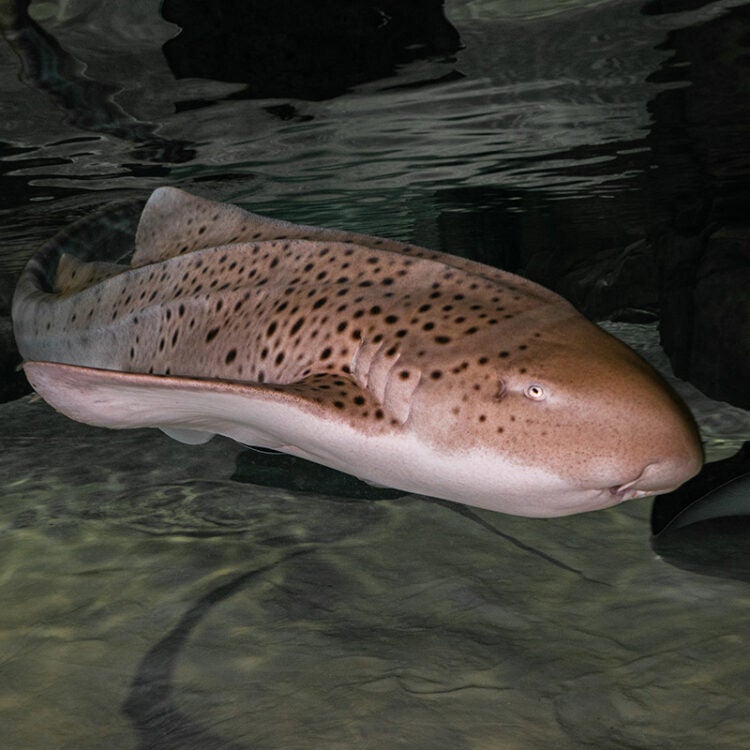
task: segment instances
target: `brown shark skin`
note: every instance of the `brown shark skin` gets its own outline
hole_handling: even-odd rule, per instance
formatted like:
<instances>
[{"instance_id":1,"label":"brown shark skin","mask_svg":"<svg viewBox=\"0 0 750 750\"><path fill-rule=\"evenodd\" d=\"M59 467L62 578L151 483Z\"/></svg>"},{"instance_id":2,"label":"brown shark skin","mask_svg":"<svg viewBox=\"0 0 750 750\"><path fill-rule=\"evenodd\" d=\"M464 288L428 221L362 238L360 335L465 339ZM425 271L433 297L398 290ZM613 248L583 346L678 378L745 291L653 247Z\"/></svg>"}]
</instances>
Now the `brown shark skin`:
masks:
<instances>
[{"instance_id":1,"label":"brown shark skin","mask_svg":"<svg viewBox=\"0 0 750 750\"><path fill-rule=\"evenodd\" d=\"M200 389L233 388L233 399L245 388L245 402L295 404L291 420L303 412L315 415L315 430L331 435L344 428L363 438L351 471L368 479L453 500L531 515L558 515L673 489L698 471L703 460L697 430L685 406L650 366L625 346L586 320L558 295L520 277L467 260L390 240L279 222L167 188L155 192L141 215L132 267L81 264L63 255L54 291L43 289L41 271L33 259L18 286L13 308L17 339L25 359L142 376L139 388L150 382L179 389L180 378ZM429 456L414 471L435 474L421 483L402 467L392 476L367 451L388 449L398 444ZM56 395L54 380L35 368L40 394L65 413L69 383ZM195 428L194 418L210 432L210 414L168 423ZM452 462L465 480L437 476ZM317 448L312 459L335 464ZM121 426L169 426L163 421ZM83 421L107 425L90 413ZM530 499L527 510L520 499L526 491ZM116 391L124 381L110 378ZM512 500L503 500L505 482Z\"/></svg>"}]
</instances>

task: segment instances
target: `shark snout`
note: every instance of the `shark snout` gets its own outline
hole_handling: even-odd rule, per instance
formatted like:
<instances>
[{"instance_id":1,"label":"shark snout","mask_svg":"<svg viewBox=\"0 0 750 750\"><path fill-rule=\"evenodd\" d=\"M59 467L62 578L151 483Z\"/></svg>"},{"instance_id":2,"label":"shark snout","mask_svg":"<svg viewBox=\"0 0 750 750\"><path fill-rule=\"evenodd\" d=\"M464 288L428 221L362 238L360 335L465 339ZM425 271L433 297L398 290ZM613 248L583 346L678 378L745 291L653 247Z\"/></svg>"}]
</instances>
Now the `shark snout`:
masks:
<instances>
[{"instance_id":1,"label":"shark snout","mask_svg":"<svg viewBox=\"0 0 750 750\"><path fill-rule=\"evenodd\" d=\"M703 462L703 457L700 444L696 441L673 453L656 460L648 462L640 472L633 478L625 482L611 486L608 491L622 501L671 492L699 472Z\"/></svg>"}]
</instances>

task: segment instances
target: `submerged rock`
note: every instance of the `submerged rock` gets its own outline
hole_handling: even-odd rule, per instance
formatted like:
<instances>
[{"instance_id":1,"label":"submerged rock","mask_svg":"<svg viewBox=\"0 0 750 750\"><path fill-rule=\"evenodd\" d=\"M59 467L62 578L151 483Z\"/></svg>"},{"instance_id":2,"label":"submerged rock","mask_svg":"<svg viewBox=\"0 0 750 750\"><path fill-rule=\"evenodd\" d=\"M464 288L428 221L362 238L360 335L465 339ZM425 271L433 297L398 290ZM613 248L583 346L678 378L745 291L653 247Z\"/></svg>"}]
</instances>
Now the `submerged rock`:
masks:
<instances>
[{"instance_id":1,"label":"submerged rock","mask_svg":"<svg viewBox=\"0 0 750 750\"><path fill-rule=\"evenodd\" d=\"M750 531L750 440L736 454L728 459L707 464L699 474L675 491L655 499L651 514L652 546L655 552L668 562L680 568L704 574L750 581L750 553L747 542Z\"/></svg>"},{"instance_id":2,"label":"submerged rock","mask_svg":"<svg viewBox=\"0 0 750 750\"><path fill-rule=\"evenodd\" d=\"M750 69L747 64L747 40L750 29L750 7L743 5L716 16L708 22L671 30L662 49L673 52L651 78L654 83L666 84L648 105L654 122L648 139L654 162L649 173L653 203L651 235L657 250L662 317L660 328L664 345L677 375L689 380L708 395L747 409L750 405L750 226L746 217L749 198L747 148L750 105L745 94L750 83ZM651 14L689 8L695 3L651 2L646 8Z\"/></svg>"},{"instance_id":3,"label":"submerged rock","mask_svg":"<svg viewBox=\"0 0 750 750\"><path fill-rule=\"evenodd\" d=\"M0 403L14 400L27 393L31 390L23 372L18 371L18 366L21 362L21 357L18 351L13 334L10 314L11 300L16 279L14 274L6 272L0 272Z\"/></svg>"}]
</instances>

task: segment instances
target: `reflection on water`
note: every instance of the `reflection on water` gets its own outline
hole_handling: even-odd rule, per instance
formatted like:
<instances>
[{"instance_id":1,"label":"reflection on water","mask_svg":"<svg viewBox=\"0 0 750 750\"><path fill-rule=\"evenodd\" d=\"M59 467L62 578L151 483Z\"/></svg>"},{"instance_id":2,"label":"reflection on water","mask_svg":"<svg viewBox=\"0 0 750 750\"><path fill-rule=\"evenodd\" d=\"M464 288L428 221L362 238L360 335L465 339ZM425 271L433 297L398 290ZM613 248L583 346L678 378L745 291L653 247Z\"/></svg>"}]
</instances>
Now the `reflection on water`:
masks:
<instances>
[{"instance_id":1,"label":"reflection on water","mask_svg":"<svg viewBox=\"0 0 750 750\"><path fill-rule=\"evenodd\" d=\"M679 569L654 554L649 544L648 501L586 515L545 521L500 516L410 496L370 495L269 459L243 457L240 447L219 439L197 448L176 444L157 432L101 431L65 420L43 404L24 399L0 406L1 505L0 709L4 748L280 748L461 750L467 748L742 748L749 738L747 647L749 590L742 580ZM442 16L438 3L423 3L433 21L421 29L366 12L370 45L380 23L396 36L381 66L314 95L265 86L284 67L278 62L243 81L173 76L169 52L201 33L180 34L151 1L79 0L55 4L6 0L0 4L4 42L0 44L0 215L3 221L0 272L17 272L33 248L73 220L111 200L141 199L158 184L174 184L281 218L412 240L548 279L600 252L636 246L654 224L697 219L676 196L697 195L723 218L735 218L748 151L735 102L704 98L701 111L720 118L730 149L704 138L711 128L676 128L686 87L711 89L681 55L706 30L746 28L748 3L702 2L447 0ZM710 459L726 457L750 436L750 416L677 382L701 426ZM615 324L606 325L666 370L654 325ZM730 55L736 61L747 41L738 33ZM638 305L654 317L647 289ZM710 179L699 168L712 155Z\"/></svg>"},{"instance_id":2,"label":"reflection on water","mask_svg":"<svg viewBox=\"0 0 750 750\"><path fill-rule=\"evenodd\" d=\"M433 229L439 212L432 199L436 190L492 186L508 209L519 210L529 191L538 191L536 200L619 196L626 210L637 198L647 161L644 140L650 119L644 103L661 88L646 79L670 54L657 48L666 25L640 14L637 2L603 3L590 8L523 22L501 15L473 17L474 2L449 2L446 13L460 36L462 49L452 58L429 56L402 66L397 75L364 83L347 95L319 102L281 98L236 101L231 99L244 85L197 78L174 79L161 48L180 38L177 28L154 15L152 3L80 2L44 20L43 42L35 49L22 42L12 27L6 34L11 43L0 47L0 95L8 105L0 127L7 184L8 219L5 262L19 267L29 249L70 217L130 191L143 192L165 182L198 186L213 197L244 201L258 210L290 219L415 239L430 245L442 244ZM64 100L32 73L52 47L57 88L78 93ZM171 150L139 152L151 138L181 146L179 160ZM196 110L186 106L188 102L214 103ZM95 102L84 95L90 88L98 92Z\"/></svg>"}]
</instances>

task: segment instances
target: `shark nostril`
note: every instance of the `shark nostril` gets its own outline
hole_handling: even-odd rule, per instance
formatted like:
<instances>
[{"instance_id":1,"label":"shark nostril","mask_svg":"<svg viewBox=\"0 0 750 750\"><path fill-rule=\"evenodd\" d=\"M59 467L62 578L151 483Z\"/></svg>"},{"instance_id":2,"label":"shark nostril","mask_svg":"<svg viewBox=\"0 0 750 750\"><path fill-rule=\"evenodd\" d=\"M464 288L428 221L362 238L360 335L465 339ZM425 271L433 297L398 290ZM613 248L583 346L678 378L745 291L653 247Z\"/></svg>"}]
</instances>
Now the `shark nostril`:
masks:
<instances>
[{"instance_id":1,"label":"shark nostril","mask_svg":"<svg viewBox=\"0 0 750 750\"><path fill-rule=\"evenodd\" d=\"M612 496L617 497L623 500L629 499L637 494L639 491L631 489L634 482L631 482L626 484L613 486L609 488L609 491Z\"/></svg>"},{"instance_id":2,"label":"shark nostril","mask_svg":"<svg viewBox=\"0 0 750 750\"><path fill-rule=\"evenodd\" d=\"M643 496L649 493L640 488L636 489L637 484L643 485L644 480L648 481L648 478L653 469L657 464L653 463L648 463L633 479L621 484L609 487L609 491L613 496L617 496L625 500Z\"/></svg>"},{"instance_id":3,"label":"shark nostril","mask_svg":"<svg viewBox=\"0 0 750 750\"><path fill-rule=\"evenodd\" d=\"M610 495L618 497L622 500L626 500L661 494L672 491L686 480L684 471L680 465L666 461L654 461L647 464L637 477L625 483L608 487Z\"/></svg>"}]
</instances>

